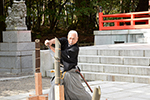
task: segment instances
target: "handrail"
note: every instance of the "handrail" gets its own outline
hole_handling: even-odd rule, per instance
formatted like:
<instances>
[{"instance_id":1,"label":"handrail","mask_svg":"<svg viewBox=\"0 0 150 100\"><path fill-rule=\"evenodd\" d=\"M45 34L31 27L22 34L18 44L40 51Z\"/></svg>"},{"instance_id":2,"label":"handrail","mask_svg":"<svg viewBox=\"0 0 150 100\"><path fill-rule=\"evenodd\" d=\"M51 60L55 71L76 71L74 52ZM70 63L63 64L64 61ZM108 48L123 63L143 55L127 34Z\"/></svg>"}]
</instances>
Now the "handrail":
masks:
<instances>
[{"instance_id":1,"label":"handrail","mask_svg":"<svg viewBox=\"0 0 150 100\"><path fill-rule=\"evenodd\" d=\"M145 28L150 28L150 11L143 11L141 12L135 12L127 13L115 14L103 15L103 13L101 12L99 12L99 28L100 32L102 30L115 30L119 29L117 30L124 29L130 29ZM114 23L111 25L105 26L105 24L111 24L109 23ZM113 18L113 19L111 19L109 18ZM114 18L118 18L116 19L114 19Z\"/></svg>"}]
</instances>

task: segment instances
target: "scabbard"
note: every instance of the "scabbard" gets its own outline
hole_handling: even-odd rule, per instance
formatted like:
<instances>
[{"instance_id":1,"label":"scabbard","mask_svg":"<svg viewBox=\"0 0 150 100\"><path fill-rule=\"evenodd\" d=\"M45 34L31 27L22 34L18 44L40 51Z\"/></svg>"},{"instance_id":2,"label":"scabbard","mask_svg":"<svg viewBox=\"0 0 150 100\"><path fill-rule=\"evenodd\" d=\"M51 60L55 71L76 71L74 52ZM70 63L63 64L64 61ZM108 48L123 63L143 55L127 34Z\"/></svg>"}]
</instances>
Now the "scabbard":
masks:
<instances>
[{"instance_id":1,"label":"scabbard","mask_svg":"<svg viewBox=\"0 0 150 100\"><path fill-rule=\"evenodd\" d=\"M79 75L80 73L80 75L90 90L92 94L93 92L93 91L83 76L78 69L76 71Z\"/></svg>"}]
</instances>

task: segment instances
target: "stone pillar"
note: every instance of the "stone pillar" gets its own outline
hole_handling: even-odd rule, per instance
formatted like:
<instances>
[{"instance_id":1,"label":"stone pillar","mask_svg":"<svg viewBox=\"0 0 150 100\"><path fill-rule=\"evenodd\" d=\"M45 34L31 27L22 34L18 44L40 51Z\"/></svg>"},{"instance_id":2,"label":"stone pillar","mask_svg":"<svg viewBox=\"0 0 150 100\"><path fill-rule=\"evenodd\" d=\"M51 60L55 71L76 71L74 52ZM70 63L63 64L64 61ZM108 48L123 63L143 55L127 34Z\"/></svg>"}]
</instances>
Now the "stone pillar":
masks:
<instances>
[{"instance_id":1,"label":"stone pillar","mask_svg":"<svg viewBox=\"0 0 150 100\"><path fill-rule=\"evenodd\" d=\"M26 25L25 25L26 7L25 3L23 0L19 1L14 1L11 9L9 6L8 16L6 19L6 24L7 26L6 31L3 31L3 41L4 42L0 43L0 73L4 72L17 73L15 74L26 73L33 73L32 60L32 53L35 49L35 43L33 42L31 42L31 31L28 31Z\"/></svg>"}]
</instances>

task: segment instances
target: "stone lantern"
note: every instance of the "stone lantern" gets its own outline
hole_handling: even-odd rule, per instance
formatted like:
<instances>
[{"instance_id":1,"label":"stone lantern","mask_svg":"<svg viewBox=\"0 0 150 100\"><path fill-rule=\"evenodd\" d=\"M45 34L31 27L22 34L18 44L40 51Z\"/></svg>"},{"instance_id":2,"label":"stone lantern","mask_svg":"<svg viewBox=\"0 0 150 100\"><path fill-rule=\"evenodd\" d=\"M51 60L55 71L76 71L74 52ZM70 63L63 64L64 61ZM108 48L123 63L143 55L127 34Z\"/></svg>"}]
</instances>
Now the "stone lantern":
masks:
<instances>
[{"instance_id":1,"label":"stone lantern","mask_svg":"<svg viewBox=\"0 0 150 100\"><path fill-rule=\"evenodd\" d=\"M10 7L8 7L8 17L7 17L5 22L7 26L6 29L6 31L3 31L3 41L4 42L0 43L0 73L5 72L13 73L17 74L22 73L31 73L33 72L32 63L32 54L35 49L35 43L33 42L31 42L31 31L26 29L28 28L27 27L25 23L26 11L27 11L25 3L26 2L22 0L20 1L16 1L14 0L13 3L12 8Z\"/></svg>"}]
</instances>

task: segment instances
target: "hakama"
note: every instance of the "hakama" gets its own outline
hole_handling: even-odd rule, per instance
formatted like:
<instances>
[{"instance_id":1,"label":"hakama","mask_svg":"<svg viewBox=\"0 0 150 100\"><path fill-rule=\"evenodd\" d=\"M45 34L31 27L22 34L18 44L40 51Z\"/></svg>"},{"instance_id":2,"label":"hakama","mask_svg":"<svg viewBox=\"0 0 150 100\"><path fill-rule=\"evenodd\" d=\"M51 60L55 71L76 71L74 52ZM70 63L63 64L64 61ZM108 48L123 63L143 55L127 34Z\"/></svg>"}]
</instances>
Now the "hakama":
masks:
<instances>
[{"instance_id":1,"label":"hakama","mask_svg":"<svg viewBox=\"0 0 150 100\"><path fill-rule=\"evenodd\" d=\"M75 69L71 69L71 70L66 72L63 79L61 81L62 85L64 85L64 88L65 100L92 100L92 99L91 95L87 92L82 84L81 79L78 73L74 72L77 70ZM54 79L51 83L51 86L48 97L48 100L55 100L55 91L54 89L55 85L55 81Z\"/></svg>"}]
</instances>

